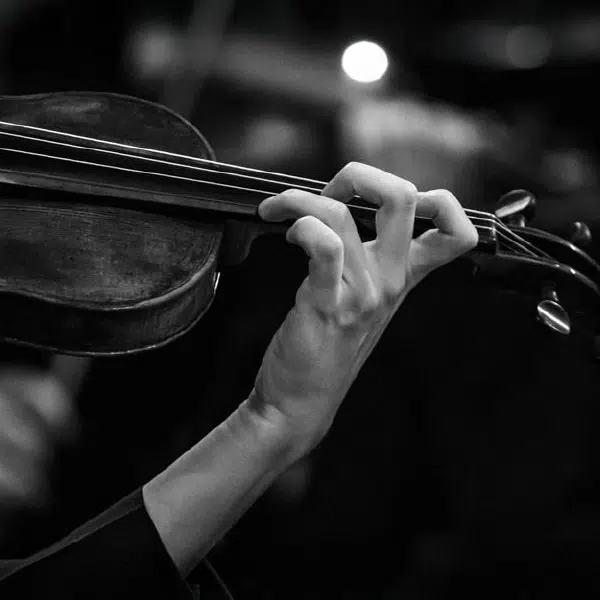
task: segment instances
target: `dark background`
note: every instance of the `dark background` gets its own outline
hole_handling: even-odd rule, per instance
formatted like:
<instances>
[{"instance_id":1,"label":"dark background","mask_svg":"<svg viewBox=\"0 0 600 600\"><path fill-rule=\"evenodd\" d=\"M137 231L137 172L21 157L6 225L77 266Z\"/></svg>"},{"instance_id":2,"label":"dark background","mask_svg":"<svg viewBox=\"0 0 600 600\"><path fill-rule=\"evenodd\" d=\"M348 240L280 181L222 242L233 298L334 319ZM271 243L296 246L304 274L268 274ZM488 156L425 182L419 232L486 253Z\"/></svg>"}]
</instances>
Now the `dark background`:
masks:
<instances>
[{"instance_id":1,"label":"dark background","mask_svg":"<svg viewBox=\"0 0 600 600\"><path fill-rule=\"evenodd\" d=\"M588 598L600 593L600 526L598 366L586 340L553 334L534 319L536 299L478 283L461 262L435 273L410 295L353 387L330 434L305 463L282 478L213 552L213 560L237 598ZM468 177L459 181L463 204L492 211L500 194L525 186L539 197L535 225L563 235L574 220L586 220L594 236L599 224L597 185L599 127L597 77L600 58L600 11L593 2L383 2L354 3L308 0L215 2L52 1L5 4L1 86L6 95L65 90L115 91L163 102L187 116L206 136L222 161L328 180L348 160L365 158L345 138L343 114L370 100L416 98L418 103L450 106L459 114L494 120L504 132L505 145L485 154L467 154ZM75 448L65 448L55 467L52 502L35 514L25 513L7 547L23 553L53 540L147 480L229 414L248 393L266 345L288 309L305 271L305 259L279 237L260 238L245 264L224 270L217 298L206 317L187 336L160 350L135 357L95 360L76 403L83 427ZM364 38L380 42L391 58L388 79L374 86L349 85L338 68L346 44ZM526 68L507 51L510 32L524 25L537 34L521 43L519 57L542 56L536 64ZM174 42L187 34L192 45L183 69L168 61ZM44 354L4 347L5 361L46 363ZM431 166L415 172L396 171L410 179L430 173L433 188L456 180L434 181L440 159L432 150ZM597 256L595 241L587 250Z\"/></svg>"}]
</instances>

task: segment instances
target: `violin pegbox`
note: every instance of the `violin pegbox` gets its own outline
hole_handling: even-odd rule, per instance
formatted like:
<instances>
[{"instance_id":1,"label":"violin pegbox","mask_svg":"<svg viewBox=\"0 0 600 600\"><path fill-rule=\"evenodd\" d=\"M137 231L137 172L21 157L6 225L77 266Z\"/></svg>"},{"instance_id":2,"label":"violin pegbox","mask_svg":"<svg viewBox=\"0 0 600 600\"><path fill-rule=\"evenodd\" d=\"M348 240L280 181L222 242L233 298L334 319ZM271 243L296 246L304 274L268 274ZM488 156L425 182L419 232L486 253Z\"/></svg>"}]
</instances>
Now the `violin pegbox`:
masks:
<instances>
[{"instance_id":1,"label":"violin pegbox","mask_svg":"<svg viewBox=\"0 0 600 600\"><path fill-rule=\"evenodd\" d=\"M579 222L572 224L567 240L528 226L535 215L537 202L535 196L526 190L518 189L501 196L494 214L498 221L497 226L502 232L499 236L499 254L505 256L507 261L514 260L513 273L535 297L535 318L551 331L564 335L571 333L572 325L570 310L579 311L573 300L576 295L576 288L582 289L597 302L600 297L598 290L600 270L595 262L580 249L590 243L591 237L588 226ZM559 297L566 289L569 297L566 306Z\"/></svg>"}]
</instances>

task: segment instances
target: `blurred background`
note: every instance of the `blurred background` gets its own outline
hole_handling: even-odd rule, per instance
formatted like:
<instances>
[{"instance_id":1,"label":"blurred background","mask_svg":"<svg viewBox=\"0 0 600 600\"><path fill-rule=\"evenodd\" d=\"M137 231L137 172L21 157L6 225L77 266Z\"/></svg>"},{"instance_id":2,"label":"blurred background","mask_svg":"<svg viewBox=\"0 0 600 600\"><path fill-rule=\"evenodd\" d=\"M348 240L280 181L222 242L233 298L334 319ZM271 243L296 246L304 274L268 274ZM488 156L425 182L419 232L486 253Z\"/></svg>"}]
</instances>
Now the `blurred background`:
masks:
<instances>
[{"instance_id":1,"label":"blurred background","mask_svg":"<svg viewBox=\"0 0 600 600\"><path fill-rule=\"evenodd\" d=\"M532 225L569 238L573 221L585 221L592 234L584 249L598 259L600 94L594 86L600 69L600 7L592 1L419 1L351 3L329 0L85 0L1 0L0 5L0 93L14 95L70 90L120 92L163 103L186 117L205 135L220 161L327 181L349 160L368 162L411 180L422 189L449 188L465 206L493 212L500 196L514 188L530 189L539 201ZM600 474L598 368L594 355L574 337L558 337L535 321L533 301L502 289L479 286L460 265L436 272L412 293L357 380L331 432L310 457L286 473L213 551L211 558L236 598L340 599L369 598L588 598L600 593ZM14 372L47 370L56 360L44 353L2 346L3 380L0 390L0 555L11 557L27 554L49 543L139 486L226 417L248 394L265 347L290 306L305 272L305 259L277 236L258 239L246 263L223 270L218 296L206 317L188 335L160 350L133 357L84 361L66 398L15 391Z\"/></svg>"}]
</instances>

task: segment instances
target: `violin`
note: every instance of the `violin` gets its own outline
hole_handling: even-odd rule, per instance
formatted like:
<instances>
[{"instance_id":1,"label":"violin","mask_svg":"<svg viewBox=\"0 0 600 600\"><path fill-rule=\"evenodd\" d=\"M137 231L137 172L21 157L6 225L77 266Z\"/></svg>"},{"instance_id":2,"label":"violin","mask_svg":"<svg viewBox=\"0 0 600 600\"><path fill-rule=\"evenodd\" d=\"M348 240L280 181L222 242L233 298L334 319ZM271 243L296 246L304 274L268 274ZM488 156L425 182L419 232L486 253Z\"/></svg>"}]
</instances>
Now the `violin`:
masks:
<instances>
[{"instance_id":1,"label":"violin","mask_svg":"<svg viewBox=\"0 0 600 600\"><path fill-rule=\"evenodd\" d=\"M252 240L260 233L285 230L285 226L263 223L256 210L262 199L293 187L320 194L325 182L217 162L207 141L191 123L164 106L133 97L109 93L64 92L58 93L0 97L0 300L0 338L62 354L101 356L137 353L167 344L188 332L210 307L223 266L239 263L247 256ZM578 246L555 235L526 226L522 217L536 202L532 195L520 189L504 197L495 213L466 209L479 234L479 245L462 259L470 262L475 276L533 297L532 314L554 332L566 336L574 329L595 334L600 305L600 266ZM357 197L348 205L364 237L375 232L375 208ZM416 217L415 235L433 226L429 220Z\"/></svg>"}]
</instances>

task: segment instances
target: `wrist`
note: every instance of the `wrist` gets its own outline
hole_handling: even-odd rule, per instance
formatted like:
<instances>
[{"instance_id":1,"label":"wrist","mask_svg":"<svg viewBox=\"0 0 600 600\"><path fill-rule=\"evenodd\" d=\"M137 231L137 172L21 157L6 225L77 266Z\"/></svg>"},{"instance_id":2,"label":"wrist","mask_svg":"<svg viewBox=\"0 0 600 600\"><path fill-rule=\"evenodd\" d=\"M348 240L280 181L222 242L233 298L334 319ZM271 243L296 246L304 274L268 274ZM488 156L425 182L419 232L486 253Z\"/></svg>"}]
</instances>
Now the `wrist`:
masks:
<instances>
[{"instance_id":1,"label":"wrist","mask_svg":"<svg viewBox=\"0 0 600 600\"><path fill-rule=\"evenodd\" d=\"M250 402L245 401L228 418L143 487L144 502L148 513L169 553L181 572L187 574L257 498L287 469L294 463L298 454L284 423L273 415L268 418L253 411Z\"/></svg>"},{"instance_id":2,"label":"wrist","mask_svg":"<svg viewBox=\"0 0 600 600\"><path fill-rule=\"evenodd\" d=\"M279 456L280 460L284 462L286 468L301 458L313 449L322 437L313 426L312 419L296 415L292 418L277 407L263 400L254 388L247 400L242 403L231 417L252 431L258 443L263 445Z\"/></svg>"}]
</instances>

